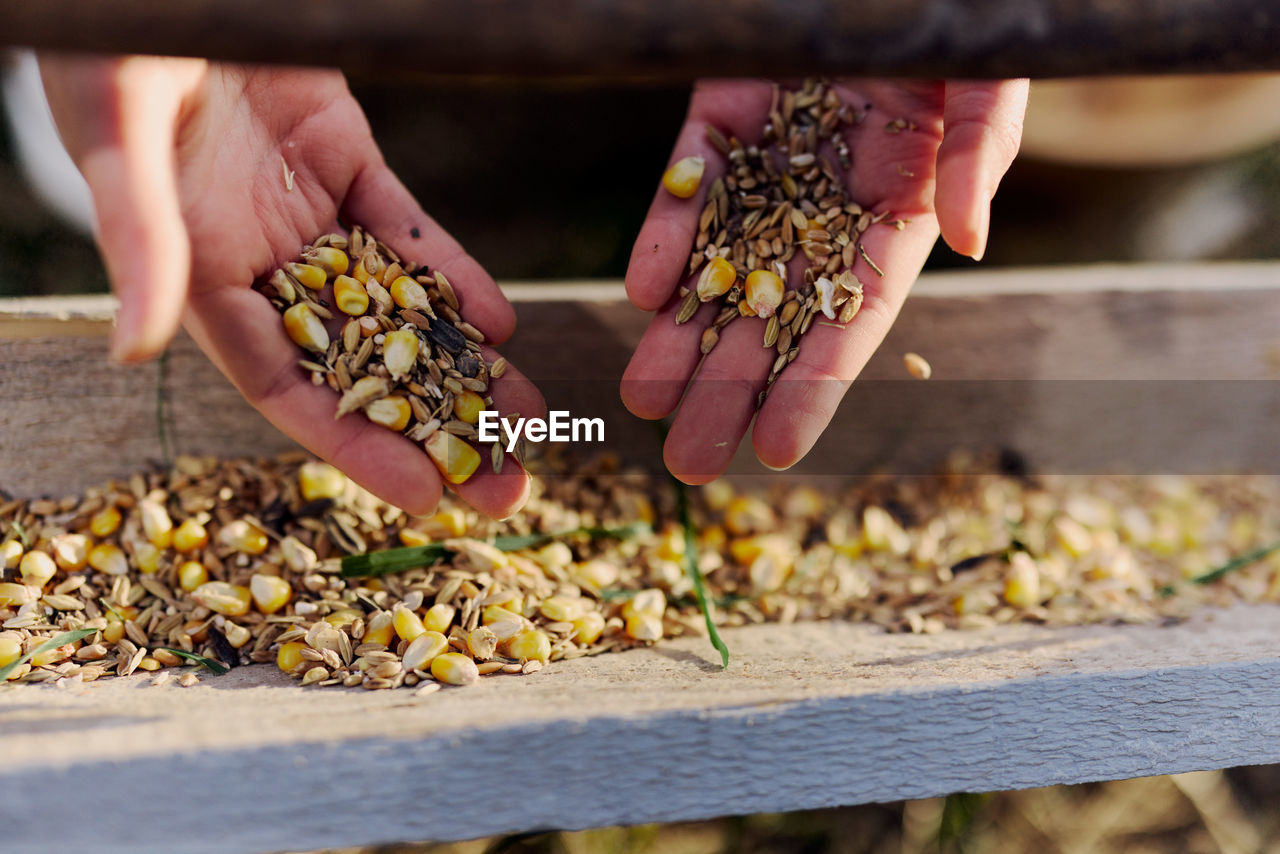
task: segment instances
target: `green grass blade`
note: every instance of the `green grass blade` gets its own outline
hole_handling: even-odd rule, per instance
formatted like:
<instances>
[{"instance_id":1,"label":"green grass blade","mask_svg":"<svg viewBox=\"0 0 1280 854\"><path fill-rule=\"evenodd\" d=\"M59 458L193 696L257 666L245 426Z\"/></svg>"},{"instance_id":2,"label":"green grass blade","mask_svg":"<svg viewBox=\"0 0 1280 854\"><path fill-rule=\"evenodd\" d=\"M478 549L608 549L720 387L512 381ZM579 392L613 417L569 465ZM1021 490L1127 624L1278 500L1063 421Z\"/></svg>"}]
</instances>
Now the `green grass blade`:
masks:
<instances>
[{"instance_id":1,"label":"green grass blade","mask_svg":"<svg viewBox=\"0 0 1280 854\"><path fill-rule=\"evenodd\" d=\"M61 633L46 641L11 663L0 669L0 682L4 682L19 666L28 661L36 655L63 645L77 641L96 633L98 629L79 629Z\"/></svg>"},{"instance_id":2,"label":"green grass blade","mask_svg":"<svg viewBox=\"0 0 1280 854\"><path fill-rule=\"evenodd\" d=\"M454 552L443 543L433 543L422 546L397 548L343 557L340 561L340 574L347 578L371 577L401 572L431 565L452 556ZM498 536L491 543L501 551L515 551L535 546L553 540L575 538L585 536L591 539L625 539L651 532L651 527L643 522L614 528L604 527L586 527L558 533L540 533Z\"/></svg>"},{"instance_id":3,"label":"green grass blade","mask_svg":"<svg viewBox=\"0 0 1280 854\"><path fill-rule=\"evenodd\" d=\"M685 567L694 587L694 594L705 621L711 643L719 651L722 662L722 668L727 668L730 657L729 649L719 635L713 620L705 586L705 579L698 565L697 558L697 547L685 484L673 478L677 495L678 514L684 532L685 546Z\"/></svg>"},{"instance_id":4,"label":"green grass blade","mask_svg":"<svg viewBox=\"0 0 1280 854\"><path fill-rule=\"evenodd\" d=\"M1280 550L1280 541L1275 541L1249 552L1231 559L1216 568L1187 580L1185 583L1200 585L1205 585L1215 582L1230 573L1251 565ZM1162 597L1173 596L1177 589L1177 585L1166 585L1158 591Z\"/></svg>"},{"instance_id":5,"label":"green grass blade","mask_svg":"<svg viewBox=\"0 0 1280 854\"><path fill-rule=\"evenodd\" d=\"M162 647L157 647L157 649L162 649L191 662L202 665L211 671L216 675L223 675L229 672L228 668L224 665L212 659L176 648Z\"/></svg>"}]
</instances>

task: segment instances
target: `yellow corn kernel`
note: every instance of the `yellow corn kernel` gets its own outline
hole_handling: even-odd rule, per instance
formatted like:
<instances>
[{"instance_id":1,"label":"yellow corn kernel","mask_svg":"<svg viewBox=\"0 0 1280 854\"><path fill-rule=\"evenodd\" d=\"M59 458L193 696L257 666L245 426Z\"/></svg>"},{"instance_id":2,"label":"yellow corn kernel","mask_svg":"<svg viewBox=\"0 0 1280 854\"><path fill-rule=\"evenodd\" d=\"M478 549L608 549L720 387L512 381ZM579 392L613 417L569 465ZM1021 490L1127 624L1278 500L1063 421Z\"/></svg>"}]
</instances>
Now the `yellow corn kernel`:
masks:
<instances>
[{"instance_id":1,"label":"yellow corn kernel","mask_svg":"<svg viewBox=\"0 0 1280 854\"><path fill-rule=\"evenodd\" d=\"M140 515L144 535L148 541L160 549L169 548L172 543L173 524L168 512L164 505L158 501L148 498L139 502L138 509Z\"/></svg>"},{"instance_id":2,"label":"yellow corn kernel","mask_svg":"<svg viewBox=\"0 0 1280 854\"><path fill-rule=\"evenodd\" d=\"M413 370L419 354L420 341L417 335L412 329L401 329L386 333L384 340L382 354L384 364L394 379L399 380L408 376Z\"/></svg>"},{"instance_id":3,"label":"yellow corn kernel","mask_svg":"<svg viewBox=\"0 0 1280 854\"><path fill-rule=\"evenodd\" d=\"M306 644L301 642L288 642L280 646L277 655L277 665L280 670L286 673L290 673L305 660L302 655L303 650L307 648Z\"/></svg>"},{"instance_id":4,"label":"yellow corn kernel","mask_svg":"<svg viewBox=\"0 0 1280 854\"><path fill-rule=\"evenodd\" d=\"M665 612L666 606L666 596L660 589L652 588L639 591L622 606L622 616L627 619L639 615L647 615L661 618Z\"/></svg>"},{"instance_id":5,"label":"yellow corn kernel","mask_svg":"<svg viewBox=\"0 0 1280 854\"><path fill-rule=\"evenodd\" d=\"M567 622L576 619L585 609L586 604L581 598L565 596L551 596L539 603L539 612L549 620L557 622Z\"/></svg>"},{"instance_id":6,"label":"yellow corn kernel","mask_svg":"<svg viewBox=\"0 0 1280 854\"><path fill-rule=\"evenodd\" d=\"M751 496L739 496L729 501L725 508L724 524L727 529L735 535L749 534L757 530L768 530L776 527L776 520L772 508L761 499Z\"/></svg>"},{"instance_id":7,"label":"yellow corn kernel","mask_svg":"<svg viewBox=\"0 0 1280 854\"><path fill-rule=\"evenodd\" d=\"M682 526L673 524L666 527L658 537L658 543L656 551L657 556L663 560L678 561L683 560L686 549L685 533Z\"/></svg>"},{"instance_id":8,"label":"yellow corn kernel","mask_svg":"<svg viewBox=\"0 0 1280 854\"><path fill-rule=\"evenodd\" d=\"M887 551L895 555L903 556L910 548L910 537L889 512L881 507L871 505L864 509L862 522L863 542L866 549L874 551Z\"/></svg>"},{"instance_id":9,"label":"yellow corn kernel","mask_svg":"<svg viewBox=\"0 0 1280 854\"><path fill-rule=\"evenodd\" d=\"M1014 607L1029 608L1038 605L1040 601L1040 576L1038 568L1033 558L1025 552L1019 551L1012 555L1006 575L1003 596L1006 602Z\"/></svg>"},{"instance_id":10,"label":"yellow corn kernel","mask_svg":"<svg viewBox=\"0 0 1280 854\"><path fill-rule=\"evenodd\" d=\"M209 581L196 588L191 594L197 603L217 613L227 616L238 617L248 613L252 599L251 591L245 587L220 581Z\"/></svg>"},{"instance_id":11,"label":"yellow corn kernel","mask_svg":"<svg viewBox=\"0 0 1280 854\"><path fill-rule=\"evenodd\" d=\"M373 615L369 618L365 632L360 642L389 646L396 635L393 623L393 614L384 611Z\"/></svg>"},{"instance_id":12,"label":"yellow corn kernel","mask_svg":"<svg viewBox=\"0 0 1280 854\"><path fill-rule=\"evenodd\" d=\"M481 661L487 661L493 658L498 644L498 639L494 632L487 627L479 626L466 634L466 648L472 658Z\"/></svg>"},{"instance_id":13,"label":"yellow corn kernel","mask_svg":"<svg viewBox=\"0 0 1280 854\"><path fill-rule=\"evenodd\" d=\"M1077 521L1069 517L1062 516L1055 519L1052 525L1058 544L1070 555L1075 558L1080 558L1091 550L1093 541L1087 529Z\"/></svg>"},{"instance_id":14,"label":"yellow corn kernel","mask_svg":"<svg viewBox=\"0 0 1280 854\"><path fill-rule=\"evenodd\" d=\"M777 534L758 534L752 536L737 538L729 544L729 552L734 561L743 566L749 566L764 553L789 562L794 553L792 541L785 535Z\"/></svg>"},{"instance_id":15,"label":"yellow corn kernel","mask_svg":"<svg viewBox=\"0 0 1280 854\"><path fill-rule=\"evenodd\" d=\"M664 633L662 619L649 613L642 613L626 617L625 630L627 635L635 640L644 641L656 641L661 639Z\"/></svg>"},{"instance_id":16,"label":"yellow corn kernel","mask_svg":"<svg viewBox=\"0 0 1280 854\"><path fill-rule=\"evenodd\" d=\"M108 616L107 626L102 630L103 639L110 644L116 644L124 635L124 623L113 616Z\"/></svg>"},{"instance_id":17,"label":"yellow corn kernel","mask_svg":"<svg viewBox=\"0 0 1280 854\"><path fill-rule=\"evenodd\" d=\"M446 634L456 614L456 607L443 603L437 603L427 610L422 619L423 625L428 631Z\"/></svg>"},{"instance_id":18,"label":"yellow corn kernel","mask_svg":"<svg viewBox=\"0 0 1280 854\"><path fill-rule=\"evenodd\" d=\"M364 286L358 281L350 276L340 275L335 279L333 287L334 302L338 309L349 316L361 316L368 310L370 298Z\"/></svg>"},{"instance_id":19,"label":"yellow corn kernel","mask_svg":"<svg viewBox=\"0 0 1280 854\"><path fill-rule=\"evenodd\" d=\"M103 543L94 547L89 554L88 563L96 570L108 575L119 576L126 575L129 569L128 560L124 552L118 547L110 543Z\"/></svg>"},{"instance_id":20,"label":"yellow corn kernel","mask_svg":"<svg viewBox=\"0 0 1280 854\"><path fill-rule=\"evenodd\" d=\"M714 511L725 511L736 496L732 485L722 478L708 483L701 488L701 494L708 507Z\"/></svg>"},{"instance_id":21,"label":"yellow corn kernel","mask_svg":"<svg viewBox=\"0 0 1280 854\"><path fill-rule=\"evenodd\" d=\"M485 408L484 398L476 393L468 390L454 396L453 411L456 418L470 424L477 424L481 413Z\"/></svg>"},{"instance_id":22,"label":"yellow corn kernel","mask_svg":"<svg viewBox=\"0 0 1280 854\"><path fill-rule=\"evenodd\" d=\"M440 510L428 519L423 526L425 532L434 537L440 538L459 537L464 536L467 531L467 521L465 512L459 508L455 507L445 510Z\"/></svg>"},{"instance_id":23,"label":"yellow corn kernel","mask_svg":"<svg viewBox=\"0 0 1280 854\"><path fill-rule=\"evenodd\" d=\"M68 571L74 571L82 569L87 561L89 546L89 541L86 536L79 534L62 534L51 538L50 547L54 559L58 566Z\"/></svg>"},{"instance_id":24,"label":"yellow corn kernel","mask_svg":"<svg viewBox=\"0 0 1280 854\"><path fill-rule=\"evenodd\" d=\"M415 613L402 605L397 605L393 610L393 624L395 632L401 639L411 642L427 631L420 617Z\"/></svg>"},{"instance_id":25,"label":"yellow corn kernel","mask_svg":"<svg viewBox=\"0 0 1280 854\"><path fill-rule=\"evenodd\" d=\"M489 605L482 611L481 622L484 625L493 625L501 622L513 620L519 622L524 622L524 617L520 614L499 605Z\"/></svg>"},{"instance_id":26,"label":"yellow corn kernel","mask_svg":"<svg viewBox=\"0 0 1280 854\"><path fill-rule=\"evenodd\" d=\"M219 534L219 540L225 546L243 554L256 556L264 553L270 545L270 541L267 535L260 529L246 520L241 519L234 521L223 527Z\"/></svg>"},{"instance_id":27,"label":"yellow corn kernel","mask_svg":"<svg viewBox=\"0 0 1280 854\"><path fill-rule=\"evenodd\" d=\"M251 577L249 588L254 601L259 611L265 614L272 614L280 610L291 599L292 591L290 583L283 578L277 576L262 574L255 574Z\"/></svg>"},{"instance_id":28,"label":"yellow corn kernel","mask_svg":"<svg viewBox=\"0 0 1280 854\"><path fill-rule=\"evenodd\" d=\"M745 301L757 317L770 318L781 304L785 290L784 282L770 270L756 270L747 275L745 286Z\"/></svg>"},{"instance_id":29,"label":"yellow corn kernel","mask_svg":"<svg viewBox=\"0 0 1280 854\"><path fill-rule=\"evenodd\" d=\"M442 683L454 685L466 685L475 682L479 677L477 665L470 657L457 653L443 653L433 659L430 666L430 671L433 677Z\"/></svg>"},{"instance_id":30,"label":"yellow corn kernel","mask_svg":"<svg viewBox=\"0 0 1280 854\"><path fill-rule=\"evenodd\" d=\"M22 645L20 641L12 637L6 636L0 638L0 667L5 667L17 660L22 654Z\"/></svg>"},{"instance_id":31,"label":"yellow corn kernel","mask_svg":"<svg viewBox=\"0 0 1280 854\"><path fill-rule=\"evenodd\" d=\"M690 198L696 193L705 170L705 160L700 156L690 156L678 160L665 171L662 178L662 184L667 191L678 198L685 199Z\"/></svg>"},{"instance_id":32,"label":"yellow corn kernel","mask_svg":"<svg viewBox=\"0 0 1280 854\"><path fill-rule=\"evenodd\" d=\"M431 537L425 532L410 528L403 528L398 532L398 537L402 545L406 547L419 547L427 545L431 543Z\"/></svg>"},{"instance_id":33,"label":"yellow corn kernel","mask_svg":"<svg viewBox=\"0 0 1280 854\"><path fill-rule=\"evenodd\" d=\"M697 284L696 289L700 301L705 302L721 296L729 291L737 280L737 272L732 263L722 257L716 257L707 263L704 267Z\"/></svg>"},{"instance_id":34,"label":"yellow corn kernel","mask_svg":"<svg viewBox=\"0 0 1280 854\"><path fill-rule=\"evenodd\" d=\"M178 573L179 587L188 592L192 592L208 581L208 573L206 567L198 561L187 561L179 567Z\"/></svg>"},{"instance_id":35,"label":"yellow corn kernel","mask_svg":"<svg viewBox=\"0 0 1280 854\"><path fill-rule=\"evenodd\" d=\"M597 640L603 632L606 622L604 616L597 611L589 611L572 621L574 628L571 638L581 645L591 644Z\"/></svg>"},{"instance_id":36,"label":"yellow corn kernel","mask_svg":"<svg viewBox=\"0 0 1280 854\"><path fill-rule=\"evenodd\" d=\"M159 571L161 559L163 555L163 551L149 542L139 542L132 547L134 562L141 572L145 574L153 574Z\"/></svg>"},{"instance_id":37,"label":"yellow corn kernel","mask_svg":"<svg viewBox=\"0 0 1280 854\"><path fill-rule=\"evenodd\" d=\"M400 308L420 310L424 308L429 308L429 300L425 288L410 276L404 275L395 279L391 284L388 289L393 300Z\"/></svg>"},{"instance_id":38,"label":"yellow corn kernel","mask_svg":"<svg viewBox=\"0 0 1280 854\"><path fill-rule=\"evenodd\" d=\"M998 605L995 595L991 591L985 590L976 590L961 594L952 600L952 607L957 616L964 616L989 613Z\"/></svg>"},{"instance_id":39,"label":"yellow corn kernel","mask_svg":"<svg viewBox=\"0 0 1280 854\"><path fill-rule=\"evenodd\" d=\"M559 541L553 541L538 549L531 554L532 559L544 568L553 569L567 567L572 563L574 554L567 544Z\"/></svg>"},{"instance_id":40,"label":"yellow corn kernel","mask_svg":"<svg viewBox=\"0 0 1280 854\"><path fill-rule=\"evenodd\" d=\"M311 461L300 466L298 475L300 491L304 501L313 501L323 499L335 499L342 495L347 485L347 478L343 473L334 467L323 462Z\"/></svg>"},{"instance_id":41,"label":"yellow corn kernel","mask_svg":"<svg viewBox=\"0 0 1280 854\"><path fill-rule=\"evenodd\" d=\"M90 520L89 525L90 532L96 537L103 538L110 536L118 529L122 519L120 511L113 505L108 505L93 515Z\"/></svg>"},{"instance_id":42,"label":"yellow corn kernel","mask_svg":"<svg viewBox=\"0 0 1280 854\"><path fill-rule=\"evenodd\" d=\"M238 649L244 646L251 638L251 634L248 628L229 621L223 625L223 633L225 638L232 647Z\"/></svg>"},{"instance_id":43,"label":"yellow corn kernel","mask_svg":"<svg viewBox=\"0 0 1280 854\"><path fill-rule=\"evenodd\" d=\"M75 652L76 644L65 644L33 655L29 660L33 667L41 667L60 662L70 657ZM36 645L44 642L43 638L31 638Z\"/></svg>"},{"instance_id":44,"label":"yellow corn kernel","mask_svg":"<svg viewBox=\"0 0 1280 854\"><path fill-rule=\"evenodd\" d=\"M325 352L329 345L329 335L321 320L308 304L299 301L283 313L283 324L286 332L293 342L302 348L319 353Z\"/></svg>"},{"instance_id":45,"label":"yellow corn kernel","mask_svg":"<svg viewBox=\"0 0 1280 854\"><path fill-rule=\"evenodd\" d=\"M187 554L203 548L208 545L209 535L204 525L194 518L187 518L174 532L172 538L172 547L181 554Z\"/></svg>"},{"instance_id":46,"label":"yellow corn kernel","mask_svg":"<svg viewBox=\"0 0 1280 854\"><path fill-rule=\"evenodd\" d=\"M700 548L705 551L712 551L719 552L724 548L728 540L727 534L724 528L718 525L709 525L702 529L699 535L698 543Z\"/></svg>"},{"instance_id":47,"label":"yellow corn kernel","mask_svg":"<svg viewBox=\"0 0 1280 854\"><path fill-rule=\"evenodd\" d=\"M334 628L341 629L353 623L362 617L362 612L348 608L334 611L324 617L324 621Z\"/></svg>"},{"instance_id":48,"label":"yellow corn kernel","mask_svg":"<svg viewBox=\"0 0 1280 854\"><path fill-rule=\"evenodd\" d=\"M19 607L35 601L38 597L38 590L32 588L27 585L10 582L0 582L0 607Z\"/></svg>"},{"instance_id":49,"label":"yellow corn kernel","mask_svg":"<svg viewBox=\"0 0 1280 854\"><path fill-rule=\"evenodd\" d=\"M345 274L348 270L350 262L348 255L343 250L330 246L314 248L303 255L312 265L320 267L329 278Z\"/></svg>"},{"instance_id":50,"label":"yellow corn kernel","mask_svg":"<svg viewBox=\"0 0 1280 854\"><path fill-rule=\"evenodd\" d=\"M549 636L544 632L538 629L529 629L516 635L507 642L507 653L510 657L522 661L537 660L545 663L549 660L551 653L551 642Z\"/></svg>"},{"instance_id":51,"label":"yellow corn kernel","mask_svg":"<svg viewBox=\"0 0 1280 854\"><path fill-rule=\"evenodd\" d=\"M436 430L424 443L429 455L444 479L454 485L463 483L478 469L480 462L479 453L466 442L460 438L443 430Z\"/></svg>"},{"instance_id":52,"label":"yellow corn kernel","mask_svg":"<svg viewBox=\"0 0 1280 854\"><path fill-rule=\"evenodd\" d=\"M323 288L327 280L329 274L319 265L293 262L285 265L286 272L304 286L312 290L319 290Z\"/></svg>"},{"instance_id":53,"label":"yellow corn kernel","mask_svg":"<svg viewBox=\"0 0 1280 854\"><path fill-rule=\"evenodd\" d=\"M407 399L400 395L391 395L372 402L365 406L364 411L369 420L375 423L397 432L404 430L407 426L412 416L412 410Z\"/></svg>"},{"instance_id":54,"label":"yellow corn kernel","mask_svg":"<svg viewBox=\"0 0 1280 854\"><path fill-rule=\"evenodd\" d=\"M435 658L446 652L449 646L448 640L444 634L436 631L426 631L410 642L403 655L402 664L405 670L428 670Z\"/></svg>"},{"instance_id":55,"label":"yellow corn kernel","mask_svg":"<svg viewBox=\"0 0 1280 854\"><path fill-rule=\"evenodd\" d=\"M620 572L617 566L602 559L594 559L570 567L569 572L570 579L579 586L597 593L601 590L610 587L617 582Z\"/></svg>"},{"instance_id":56,"label":"yellow corn kernel","mask_svg":"<svg viewBox=\"0 0 1280 854\"><path fill-rule=\"evenodd\" d=\"M11 539L4 542L0 547L0 569L10 569L18 566L24 552L21 542L15 539Z\"/></svg>"},{"instance_id":57,"label":"yellow corn kernel","mask_svg":"<svg viewBox=\"0 0 1280 854\"><path fill-rule=\"evenodd\" d=\"M23 583L37 587L43 587L57 573L57 566L52 558L43 551L31 551L22 557L19 565Z\"/></svg>"}]
</instances>

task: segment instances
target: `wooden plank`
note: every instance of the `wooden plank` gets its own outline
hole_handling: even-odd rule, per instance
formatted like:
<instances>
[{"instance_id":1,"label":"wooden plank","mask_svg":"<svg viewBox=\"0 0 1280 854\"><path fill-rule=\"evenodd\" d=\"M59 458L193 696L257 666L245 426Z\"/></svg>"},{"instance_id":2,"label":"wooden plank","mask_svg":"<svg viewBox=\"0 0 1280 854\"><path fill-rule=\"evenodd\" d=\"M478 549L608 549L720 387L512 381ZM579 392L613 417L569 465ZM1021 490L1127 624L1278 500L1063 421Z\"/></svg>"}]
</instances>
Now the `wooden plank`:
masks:
<instances>
[{"instance_id":1,"label":"wooden plank","mask_svg":"<svg viewBox=\"0 0 1280 854\"><path fill-rule=\"evenodd\" d=\"M951 448L1001 445L1017 449L1043 468L1065 470L1277 471L1280 436L1268 427L1280 416L1280 396L1273 381L1279 375L1280 265L1257 263L1015 270L926 276L813 454L797 469L801 474L857 474L878 468L910 473L929 472ZM110 302L101 298L77 303L18 301L0 306L0 487L21 495L60 494L134 471L161 457L156 415L161 366L113 367L104 361ZM625 302L618 283L575 286L512 286L521 327L503 351L539 383L552 407L606 420L607 447L656 472L660 459L654 427L629 415L618 401L617 382L649 318ZM171 349L164 384L168 433L174 453L268 454L290 447L183 337ZM912 349L927 356L936 371L930 383L908 381L900 357ZM740 473L762 473L747 444L733 470ZM573 329L575 347L564 346L564 330Z\"/></svg>"},{"instance_id":2,"label":"wooden plank","mask_svg":"<svg viewBox=\"0 0 1280 854\"><path fill-rule=\"evenodd\" d=\"M1240 71L1277 68L1280 14L1251 0L1148 0L1120 3L1109 0L867 0L855 4L808 0L685 0L679 4L626 0L434 0L364 0L357 9L342 0L185 0L118 0L109 4L62 0L0 2L6 23L0 43L61 50L201 56L233 61L335 65L351 71L385 74L413 70L440 75L543 75L607 77L797 76L814 73L938 77L997 77L1170 72Z\"/></svg>"},{"instance_id":3,"label":"wooden plank","mask_svg":"<svg viewBox=\"0 0 1280 854\"><path fill-rule=\"evenodd\" d=\"M146 687L147 676L64 689L36 686L0 691L0 780L7 852L87 849L117 853L172 848L178 838L184 851L295 850L399 840L452 840L513 831L679 820L1079 782L1280 761L1280 647L1275 606L1206 612L1179 627L1000 628L935 635L890 635L843 623L758 626L725 633L735 657L728 671L720 671L705 641L691 637L650 649L558 663L533 676L487 679L470 688L437 691L300 690L271 667L243 668L190 689ZM34 821L48 812L49 792L106 797L90 820Z\"/></svg>"}]
</instances>

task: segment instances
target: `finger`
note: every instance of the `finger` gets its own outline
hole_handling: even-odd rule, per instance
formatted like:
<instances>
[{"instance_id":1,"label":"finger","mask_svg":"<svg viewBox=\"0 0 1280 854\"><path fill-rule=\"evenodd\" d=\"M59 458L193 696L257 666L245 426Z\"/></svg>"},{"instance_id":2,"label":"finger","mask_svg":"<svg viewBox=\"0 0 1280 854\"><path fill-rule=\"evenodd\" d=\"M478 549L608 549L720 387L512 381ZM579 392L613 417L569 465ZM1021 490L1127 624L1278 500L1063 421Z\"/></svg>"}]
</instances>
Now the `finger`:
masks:
<instances>
[{"instance_id":1,"label":"finger","mask_svg":"<svg viewBox=\"0 0 1280 854\"><path fill-rule=\"evenodd\" d=\"M664 461L674 476L689 484L701 484L715 479L727 468L751 422L759 395L777 353L762 346L765 324L757 318L741 318L730 323L722 332L720 341L703 362L689 386L664 445Z\"/></svg>"},{"instance_id":2,"label":"finger","mask_svg":"<svg viewBox=\"0 0 1280 854\"><path fill-rule=\"evenodd\" d=\"M944 106L944 135L937 154L937 178L934 204L943 237L956 252L980 260L985 251L988 236L991 202L1000 181L1018 152L1028 92L1028 80L949 82L945 85Z\"/></svg>"},{"instance_id":3,"label":"finger","mask_svg":"<svg viewBox=\"0 0 1280 854\"><path fill-rule=\"evenodd\" d=\"M137 57L121 60L41 58L50 103L61 128L66 128L69 147L92 193L97 225L97 240L114 290L120 301L109 354L117 361L131 362L154 357L164 348L179 326L190 270L190 246L179 199L174 162L176 123L182 100L203 73L202 60L160 60Z\"/></svg>"},{"instance_id":4,"label":"finger","mask_svg":"<svg viewBox=\"0 0 1280 854\"><path fill-rule=\"evenodd\" d=\"M503 462L501 474L493 471L490 446L480 446L481 462L475 474L462 484L451 487L467 504L492 518L500 520L507 519L519 511L528 500L531 490L530 477L513 455L507 454Z\"/></svg>"},{"instance_id":5,"label":"finger","mask_svg":"<svg viewBox=\"0 0 1280 854\"><path fill-rule=\"evenodd\" d=\"M495 282L473 258L436 222L424 212L413 197L382 160L364 166L350 186L342 211L346 220L363 226L393 249L405 260L427 265L432 271L440 270L447 276L459 299L459 313L469 322L483 332L490 343L502 343L513 333L516 320L514 310Z\"/></svg>"},{"instance_id":6,"label":"finger","mask_svg":"<svg viewBox=\"0 0 1280 854\"><path fill-rule=\"evenodd\" d=\"M868 254L886 274L880 279L861 257L852 269L864 286L864 303L856 316L841 329L826 325L827 319L820 312L800 342L797 358L785 368L770 390L753 428L753 446L760 461L770 468L783 469L794 465L810 450L832 418L845 392L887 334L938 235L936 223L928 213L911 214L911 221L902 232L886 225L873 226L861 239Z\"/></svg>"},{"instance_id":7,"label":"finger","mask_svg":"<svg viewBox=\"0 0 1280 854\"><path fill-rule=\"evenodd\" d=\"M194 293L186 321L193 338L257 410L282 431L316 455L332 463L374 494L413 515L431 513L442 495L442 479L423 449L403 436L378 426L356 413L334 420L338 396L327 386L315 386L298 364L299 350L283 333L278 312L259 294L247 288L227 287Z\"/></svg>"},{"instance_id":8,"label":"finger","mask_svg":"<svg viewBox=\"0 0 1280 854\"><path fill-rule=\"evenodd\" d=\"M725 134L736 134L749 143L754 141L748 134L759 134L759 119L767 113L772 90L769 85L750 81L709 81L700 85L691 100L689 112L675 145L668 165L688 156L701 156L707 166L697 193L691 198L681 199L668 192L660 183L635 243L625 279L629 299L639 308L652 311L663 306L686 274L701 212L710 184L726 171L726 159L706 137L706 125L710 122Z\"/></svg>"},{"instance_id":9,"label":"finger","mask_svg":"<svg viewBox=\"0 0 1280 854\"><path fill-rule=\"evenodd\" d=\"M509 364L501 377L490 382L489 392L498 411L503 414L517 413L523 417L545 417L547 410L545 400L535 384L516 368ZM499 354L490 347L482 347L482 352L486 361L491 364L499 358Z\"/></svg>"},{"instance_id":10,"label":"finger","mask_svg":"<svg viewBox=\"0 0 1280 854\"><path fill-rule=\"evenodd\" d=\"M686 323L677 325L674 320L684 299L674 295L666 306L654 315L624 373L620 388L621 397L628 410L640 418L651 419L663 418L676 409L686 385L701 361L700 343L704 330L710 326L721 306L717 300L700 306L697 313Z\"/></svg>"}]
</instances>

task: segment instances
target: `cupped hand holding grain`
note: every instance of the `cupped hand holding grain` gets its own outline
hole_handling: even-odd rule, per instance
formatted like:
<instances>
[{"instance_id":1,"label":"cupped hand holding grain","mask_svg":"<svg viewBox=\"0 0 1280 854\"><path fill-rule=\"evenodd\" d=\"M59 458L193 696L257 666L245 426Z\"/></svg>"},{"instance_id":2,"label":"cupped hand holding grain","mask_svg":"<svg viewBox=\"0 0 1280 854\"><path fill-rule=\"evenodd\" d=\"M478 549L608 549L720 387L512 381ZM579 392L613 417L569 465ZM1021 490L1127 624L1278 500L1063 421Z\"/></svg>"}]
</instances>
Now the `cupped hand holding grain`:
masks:
<instances>
[{"instance_id":1,"label":"cupped hand holding grain","mask_svg":"<svg viewBox=\"0 0 1280 854\"><path fill-rule=\"evenodd\" d=\"M980 260L987 241L990 200L1019 147L1027 81L953 82L848 81L834 83L841 100L861 116L858 122L839 131L849 148L851 164L843 173L851 199L871 214L892 212L893 221L871 226L859 239L865 252L851 268L864 286L862 309L843 325L816 323L809 329L793 362L787 365L757 413L757 404L778 354L761 344L762 322L752 317L725 326L704 359L698 344L718 313L704 304L688 322L674 323L683 301L679 287L695 288L699 275L687 275L702 210L712 181L728 172L728 160L707 136L708 125L749 145L760 142L774 96L772 84L761 81L702 81L696 88L670 163L700 156L706 165L697 190L686 199L660 186L636 242L626 278L628 296L639 308L657 312L623 377L622 397L629 410L644 418L662 418L679 408L665 444L664 458L672 473L689 483L709 482L724 471L755 416L752 438L758 459L771 468L789 468L808 452L830 420L843 395L887 333L939 234L957 252ZM804 268L799 256L787 268L794 289Z\"/></svg>"},{"instance_id":2,"label":"cupped hand holding grain","mask_svg":"<svg viewBox=\"0 0 1280 854\"><path fill-rule=\"evenodd\" d=\"M61 135L92 190L98 223L98 241L114 289L121 303L111 347L113 359L130 363L159 355L182 322L209 357L274 425L384 499L414 514L429 512L441 497L442 479L420 446L357 415L334 420L337 393L314 385L298 364L298 350L283 331L277 310L250 286L290 259L318 235L335 230L338 220L362 223L405 257L444 271L457 289L462 314L494 344L508 338L516 324L513 310L488 274L420 208L386 165L361 110L339 72L249 68L182 59L43 56L40 70ZM477 477L460 490L469 504L499 518L514 513L528 497L528 480L523 474ZM513 369L492 390L498 409L529 415L543 411L541 396Z\"/></svg>"}]
</instances>

